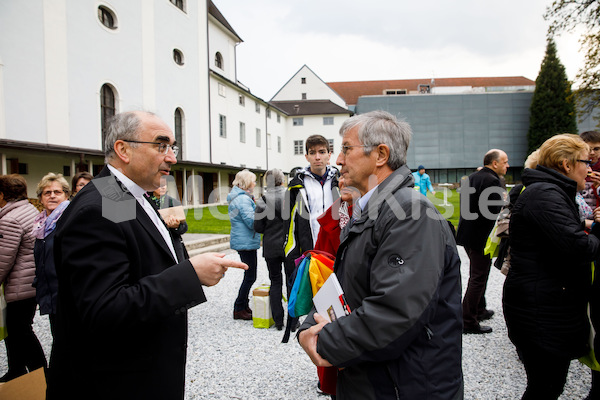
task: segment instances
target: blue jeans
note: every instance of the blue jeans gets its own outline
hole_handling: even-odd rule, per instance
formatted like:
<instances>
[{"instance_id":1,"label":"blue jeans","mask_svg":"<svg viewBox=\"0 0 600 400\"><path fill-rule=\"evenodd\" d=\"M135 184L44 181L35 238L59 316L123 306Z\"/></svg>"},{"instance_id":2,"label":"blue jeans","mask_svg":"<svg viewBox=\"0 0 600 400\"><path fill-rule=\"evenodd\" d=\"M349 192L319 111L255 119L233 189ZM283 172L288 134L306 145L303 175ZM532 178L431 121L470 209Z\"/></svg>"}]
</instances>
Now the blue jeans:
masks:
<instances>
[{"instance_id":1,"label":"blue jeans","mask_svg":"<svg viewBox=\"0 0 600 400\"><path fill-rule=\"evenodd\" d=\"M249 307L249 295L251 287L255 283L257 275L257 250L239 250L238 253L242 262L248 265L249 269L245 271L243 280L239 290L238 296L234 304L234 311L242 311Z\"/></svg>"}]
</instances>

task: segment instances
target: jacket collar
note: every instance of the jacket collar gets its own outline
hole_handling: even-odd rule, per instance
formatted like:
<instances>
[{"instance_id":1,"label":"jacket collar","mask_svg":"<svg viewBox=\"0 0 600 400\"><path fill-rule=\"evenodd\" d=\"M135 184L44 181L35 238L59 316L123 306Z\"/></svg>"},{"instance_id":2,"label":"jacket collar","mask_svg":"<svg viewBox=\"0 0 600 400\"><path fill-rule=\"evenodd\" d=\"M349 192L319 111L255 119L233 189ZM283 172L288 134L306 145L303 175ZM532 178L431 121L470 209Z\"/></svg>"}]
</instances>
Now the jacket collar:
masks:
<instances>
[{"instance_id":1,"label":"jacket collar","mask_svg":"<svg viewBox=\"0 0 600 400\"><path fill-rule=\"evenodd\" d=\"M376 218L369 218L373 215L377 216L380 211L382 203L389 199L398 190L407 187L411 188L414 187L414 178L410 169L405 164L391 174L380 183L368 201L366 206L361 212L361 216L353 224L349 224L343 231L342 236L343 241L350 232L360 233L365 229L371 227L375 222ZM412 195L417 192L411 191Z\"/></svg>"},{"instance_id":2,"label":"jacket collar","mask_svg":"<svg viewBox=\"0 0 600 400\"><path fill-rule=\"evenodd\" d=\"M500 179L498 175L495 171L490 168L486 166L485 166L478 172L483 173L485 173L490 174L494 176L498 179Z\"/></svg>"},{"instance_id":3,"label":"jacket collar","mask_svg":"<svg viewBox=\"0 0 600 400\"><path fill-rule=\"evenodd\" d=\"M113 175L106 165L102 170L93 180L105 178L114 178L115 183L111 184L111 190L101 191L103 190L98 190L98 191L102 197L112 201L116 198L118 200L125 200L129 199L135 201L136 212L136 216L135 220L146 230L152 239L161 249L169 254L173 258L171 251L163 239L162 236L146 212L139 203L129 191L126 186ZM104 186L102 185L98 185L97 188ZM147 201L145 198L141 200Z\"/></svg>"},{"instance_id":4,"label":"jacket collar","mask_svg":"<svg viewBox=\"0 0 600 400\"><path fill-rule=\"evenodd\" d=\"M545 182L554 184L560 187L570 198L574 199L577 191L577 183L568 177L552 169L539 165L534 169L526 169L523 171L522 178L523 183L526 187L535 183Z\"/></svg>"}]
</instances>

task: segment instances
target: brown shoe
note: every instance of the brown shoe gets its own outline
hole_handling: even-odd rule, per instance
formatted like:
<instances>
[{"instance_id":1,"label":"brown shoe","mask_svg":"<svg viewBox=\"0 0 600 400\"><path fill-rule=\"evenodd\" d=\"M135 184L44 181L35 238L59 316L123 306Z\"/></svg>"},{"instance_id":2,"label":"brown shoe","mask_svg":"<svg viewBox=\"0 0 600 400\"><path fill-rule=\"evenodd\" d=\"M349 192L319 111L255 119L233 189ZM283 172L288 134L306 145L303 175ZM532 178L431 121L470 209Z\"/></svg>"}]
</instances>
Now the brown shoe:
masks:
<instances>
[{"instance_id":1,"label":"brown shoe","mask_svg":"<svg viewBox=\"0 0 600 400\"><path fill-rule=\"evenodd\" d=\"M246 311L247 310L242 310L240 311L234 311L233 316L234 319L248 320L252 320L252 314Z\"/></svg>"}]
</instances>

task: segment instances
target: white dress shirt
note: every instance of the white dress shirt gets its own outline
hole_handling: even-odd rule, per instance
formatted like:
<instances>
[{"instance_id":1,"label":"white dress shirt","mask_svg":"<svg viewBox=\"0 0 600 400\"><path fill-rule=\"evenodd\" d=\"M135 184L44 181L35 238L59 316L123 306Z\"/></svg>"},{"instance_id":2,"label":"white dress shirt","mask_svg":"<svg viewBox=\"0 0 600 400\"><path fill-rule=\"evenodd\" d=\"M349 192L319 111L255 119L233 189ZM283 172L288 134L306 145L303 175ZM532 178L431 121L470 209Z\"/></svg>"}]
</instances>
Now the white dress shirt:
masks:
<instances>
[{"instance_id":1,"label":"white dress shirt","mask_svg":"<svg viewBox=\"0 0 600 400\"><path fill-rule=\"evenodd\" d=\"M176 262L179 262L172 243L171 237L164 222L161 219L156 211L145 197L146 191L122 173L109 164L108 167L111 172L130 192L141 206L152 221L170 250Z\"/></svg>"}]
</instances>

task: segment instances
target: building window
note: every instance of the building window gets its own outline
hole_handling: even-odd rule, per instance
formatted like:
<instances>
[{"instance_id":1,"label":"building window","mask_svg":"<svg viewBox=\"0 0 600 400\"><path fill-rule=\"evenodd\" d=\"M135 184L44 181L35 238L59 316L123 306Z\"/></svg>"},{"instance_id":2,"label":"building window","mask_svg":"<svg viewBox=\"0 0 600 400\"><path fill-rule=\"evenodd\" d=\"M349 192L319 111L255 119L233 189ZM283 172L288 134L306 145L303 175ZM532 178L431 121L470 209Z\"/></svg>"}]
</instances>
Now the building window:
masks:
<instances>
[{"instance_id":1,"label":"building window","mask_svg":"<svg viewBox=\"0 0 600 400\"><path fill-rule=\"evenodd\" d=\"M307 94L305 93L303 93L301 94L302 100L306 100L307 98Z\"/></svg>"},{"instance_id":2,"label":"building window","mask_svg":"<svg viewBox=\"0 0 600 400\"><path fill-rule=\"evenodd\" d=\"M334 123L334 117L323 117L323 125L333 125Z\"/></svg>"},{"instance_id":3,"label":"building window","mask_svg":"<svg viewBox=\"0 0 600 400\"><path fill-rule=\"evenodd\" d=\"M430 85L426 84L419 84L418 86L418 90L420 94L426 94L430 93Z\"/></svg>"},{"instance_id":4,"label":"building window","mask_svg":"<svg viewBox=\"0 0 600 400\"><path fill-rule=\"evenodd\" d=\"M294 155L300 155L304 154L304 149L303 140L294 140Z\"/></svg>"},{"instance_id":5,"label":"building window","mask_svg":"<svg viewBox=\"0 0 600 400\"><path fill-rule=\"evenodd\" d=\"M226 94L225 85L221 84L223 83L218 83L218 92L220 96L225 97L226 97Z\"/></svg>"},{"instance_id":6,"label":"building window","mask_svg":"<svg viewBox=\"0 0 600 400\"><path fill-rule=\"evenodd\" d=\"M384 93L386 95L403 95L407 94L407 90L405 89L397 89L393 90L385 90Z\"/></svg>"},{"instance_id":7,"label":"building window","mask_svg":"<svg viewBox=\"0 0 600 400\"><path fill-rule=\"evenodd\" d=\"M227 137L226 133L226 116L220 114L219 117L219 124L220 122L219 128L220 128L219 132L219 136L223 138L225 138Z\"/></svg>"},{"instance_id":8,"label":"building window","mask_svg":"<svg viewBox=\"0 0 600 400\"><path fill-rule=\"evenodd\" d=\"M296 117L298 118L293 118L293 126L303 126L303 117Z\"/></svg>"},{"instance_id":9,"label":"building window","mask_svg":"<svg viewBox=\"0 0 600 400\"><path fill-rule=\"evenodd\" d=\"M330 153L333 153L334 149L334 140L332 139L327 139L329 143L329 149Z\"/></svg>"},{"instance_id":10,"label":"building window","mask_svg":"<svg viewBox=\"0 0 600 400\"><path fill-rule=\"evenodd\" d=\"M240 122L239 126L240 132L240 142L245 144L246 140L245 124L244 122Z\"/></svg>"},{"instance_id":11,"label":"building window","mask_svg":"<svg viewBox=\"0 0 600 400\"><path fill-rule=\"evenodd\" d=\"M257 102L255 102L255 111L260 114L260 104Z\"/></svg>"},{"instance_id":12,"label":"building window","mask_svg":"<svg viewBox=\"0 0 600 400\"><path fill-rule=\"evenodd\" d=\"M270 120L271 116L271 111L268 107L266 110L266 114L267 118L269 118Z\"/></svg>"},{"instance_id":13,"label":"building window","mask_svg":"<svg viewBox=\"0 0 600 400\"><path fill-rule=\"evenodd\" d=\"M239 94L239 105L244 106L245 106L245 96L243 94Z\"/></svg>"},{"instance_id":14,"label":"building window","mask_svg":"<svg viewBox=\"0 0 600 400\"><path fill-rule=\"evenodd\" d=\"M181 108L176 108L174 114L174 129L175 139L176 143L181 150L183 147L183 112ZM177 155L177 160L181 161L182 157L182 150Z\"/></svg>"},{"instance_id":15,"label":"building window","mask_svg":"<svg viewBox=\"0 0 600 400\"><path fill-rule=\"evenodd\" d=\"M111 10L105 6L98 6L98 18L102 24L106 27L110 29L117 29L117 19L115 13Z\"/></svg>"},{"instance_id":16,"label":"building window","mask_svg":"<svg viewBox=\"0 0 600 400\"><path fill-rule=\"evenodd\" d=\"M306 84L306 79L307 78L303 77L301 79L301 84Z\"/></svg>"},{"instance_id":17,"label":"building window","mask_svg":"<svg viewBox=\"0 0 600 400\"><path fill-rule=\"evenodd\" d=\"M256 147L261 147L261 140L262 134L261 136L261 131L258 127L256 130Z\"/></svg>"},{"instance_id":18,"label":"building window","mask_svg":"<svg viewBox=\"0 0 600 400\"><path fill-rule=\"evenodd\" d=\"M184 0L170 0L170 2L176 6L176 7L185 12L185 5Z\"/></svg>"},{"instance_id":19,"label":"building window","mask_svg":"<svg viewBox=\"0 0 600 400\"><path fill-rule=\"evenodd\" d=\"M101 108L101 118L102 140L102 147L104 150L105 144L105 130L108 120L116 114L116 99L115 93L112 87L105 83L101 88L100 94L101 98L100 100Z\"/></svg>"},{"instance_id":20,"label":"building window","mask_svg":"<svg viewBox=\"0 0 600 400\"><path fill-rule=\"evenodd\" d=\"M184 65L184 58L183 54L180 50L176 49L173 49L173 59L175 62L177 64L181 66Z\"/></svg>"},{"instance_id":21,"label":"building window","mask_svg":"<svg viewBox=\"0 0 600 400\"><path fill-rule=\"evenodd\" d=\"M218 68L223 69L223 58L220 52L217 52L215 55L215 66Z\"/></svg>"},{"instance_id":22,"label":"building window","mask_svg":"<svg viewBox=\"0 0 600 400\"><path fill-rule=\"evenodd\" d=\"M281 153L282 151L282 143L281 136L277 136L277 147L278 153Z\"/></svg>"},{"instance_id":23,"label":"building window","mask_svg":"<svg viewBox=\"0 0 600 400\"><path fill-rule=\"evenodd\" d=\"M280 123L281 118L280 114L277 114L277 122Z\"/></svg>"},{"instance_id":24,"label":"building window","mask_svg":"<svg viewBox=\"0 0 600 400\"><path fill-rule=\"evenodd\" d=\"M267 133L267 146L268 150L271 150L271 134L269 133Z\"/></svg>"}]
</instances>

